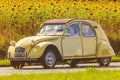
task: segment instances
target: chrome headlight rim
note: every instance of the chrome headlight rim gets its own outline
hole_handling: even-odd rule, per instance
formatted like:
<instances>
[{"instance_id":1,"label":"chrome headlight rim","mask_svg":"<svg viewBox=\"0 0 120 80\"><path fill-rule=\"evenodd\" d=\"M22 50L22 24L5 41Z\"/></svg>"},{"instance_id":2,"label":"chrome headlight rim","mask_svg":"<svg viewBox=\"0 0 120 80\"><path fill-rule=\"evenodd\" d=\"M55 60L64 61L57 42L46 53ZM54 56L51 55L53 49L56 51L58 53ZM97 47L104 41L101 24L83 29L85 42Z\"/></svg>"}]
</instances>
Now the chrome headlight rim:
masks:
<instances>
[{"instance_id":1,"label":"chrome headlight rim","mask_svg":"<svg viewBox=\"0 0 120 80\"><path fill-rule=\"evenodd\" d=\"M16 44L17 43L13 40L11 41L10 42L10 46L15 46Z\"/></svg>"}]
</instances>

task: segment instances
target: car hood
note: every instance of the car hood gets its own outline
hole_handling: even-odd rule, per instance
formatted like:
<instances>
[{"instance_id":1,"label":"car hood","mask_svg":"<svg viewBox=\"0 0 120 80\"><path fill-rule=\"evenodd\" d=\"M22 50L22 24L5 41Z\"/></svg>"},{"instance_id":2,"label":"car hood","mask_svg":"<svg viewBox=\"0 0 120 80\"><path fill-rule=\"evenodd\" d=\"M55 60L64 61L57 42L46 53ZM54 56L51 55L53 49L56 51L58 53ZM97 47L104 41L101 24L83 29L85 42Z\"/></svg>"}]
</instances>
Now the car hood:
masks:
<instances>
[{"instance_id":1,"label":"car hood","mask_svg":"<svg viewBox=\"0 0 120 80\"><path fill-rule=\"evenodd\" d=\"M17 42L15 47L26 47L32 45L33 43L36 44L43 41L56 39L60 37L61 36L30 36L32 37L27 37L22 39Z\"/></svg>"}]
</instances>

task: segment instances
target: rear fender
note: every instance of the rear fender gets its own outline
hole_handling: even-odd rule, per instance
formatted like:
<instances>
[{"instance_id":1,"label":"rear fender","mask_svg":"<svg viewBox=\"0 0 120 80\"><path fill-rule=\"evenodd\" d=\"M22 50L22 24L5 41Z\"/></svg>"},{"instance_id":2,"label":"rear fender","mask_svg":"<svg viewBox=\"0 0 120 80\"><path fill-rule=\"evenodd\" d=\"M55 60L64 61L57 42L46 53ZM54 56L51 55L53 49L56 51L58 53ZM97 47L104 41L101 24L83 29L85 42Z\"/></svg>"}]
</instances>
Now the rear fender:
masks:
<instances>
[{"instance_id":1,"label":"rear fender","mask_svg":"<svg viewBox=\"0 0 120 80\"><path fill-rule=\"evenodd\" d=\"M115 54L111 46L108 42L104 41L101 41L98 45L97 51L97 55L95 56L100 57L108 57L116 55Z\"/></svg>"}]
</instances>

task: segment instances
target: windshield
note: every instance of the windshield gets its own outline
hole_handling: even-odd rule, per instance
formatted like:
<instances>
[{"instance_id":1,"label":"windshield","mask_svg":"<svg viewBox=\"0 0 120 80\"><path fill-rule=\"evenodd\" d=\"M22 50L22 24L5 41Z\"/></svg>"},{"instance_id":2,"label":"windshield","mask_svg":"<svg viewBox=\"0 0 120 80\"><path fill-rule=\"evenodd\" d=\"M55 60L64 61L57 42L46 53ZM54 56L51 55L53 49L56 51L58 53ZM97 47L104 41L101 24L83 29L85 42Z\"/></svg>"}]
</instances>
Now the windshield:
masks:
<instances>
[{"instance_id":1,"label":"windshield","mask_svg":"<svg viewBox=\"0 0 120 80\"><path fill-rule=\"evenodd\" d=\"M63 34L63 33L65 26L66 25L61 24L59 25L44 25L40 31L40 34L53 35L58 35Z\"/></svg>"}]
</instances>

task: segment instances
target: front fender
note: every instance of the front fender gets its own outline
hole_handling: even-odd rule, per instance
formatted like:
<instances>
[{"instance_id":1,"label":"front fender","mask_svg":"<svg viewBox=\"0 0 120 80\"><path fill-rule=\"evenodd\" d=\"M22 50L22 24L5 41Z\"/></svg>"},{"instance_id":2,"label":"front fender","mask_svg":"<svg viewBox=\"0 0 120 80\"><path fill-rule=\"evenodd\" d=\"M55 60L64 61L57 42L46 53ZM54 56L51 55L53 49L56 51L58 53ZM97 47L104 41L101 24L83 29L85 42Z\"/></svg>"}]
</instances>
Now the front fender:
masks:
<instances>
[{"instance_id":1,"label":"front fender","mask_svg":"<svg viewBox=\"0 0 120 80\"><path fill-rule=\"evenodd\" d=\"M47 46L53 44L51 45L56 45L54 43L50 42L42 42L38 44L33 47L30 51L28 55L29 58L40 58L43 54Z\"/></svg>"},{"instance_id":2,"label":"front fender","mask_svg":"<svg viewBox=\"0 0 120 80\"><path fill-rule=\"evenodd\" d=\"M14 46L10 46L8 49L7 58L14 58L14 53L15 47Z\"/></svg>"},{"instance_id":3,"label":"front fender","mask_svg":"<svg viewBox=\"0 0 120 80\"><path fill-rule=\"evenodd\" d=\"M102 41L98 44L97 53L97 57L108 57L116 55L115 54L111 46L108 42L104 41Z\"/></svg>"}]
</instances>

